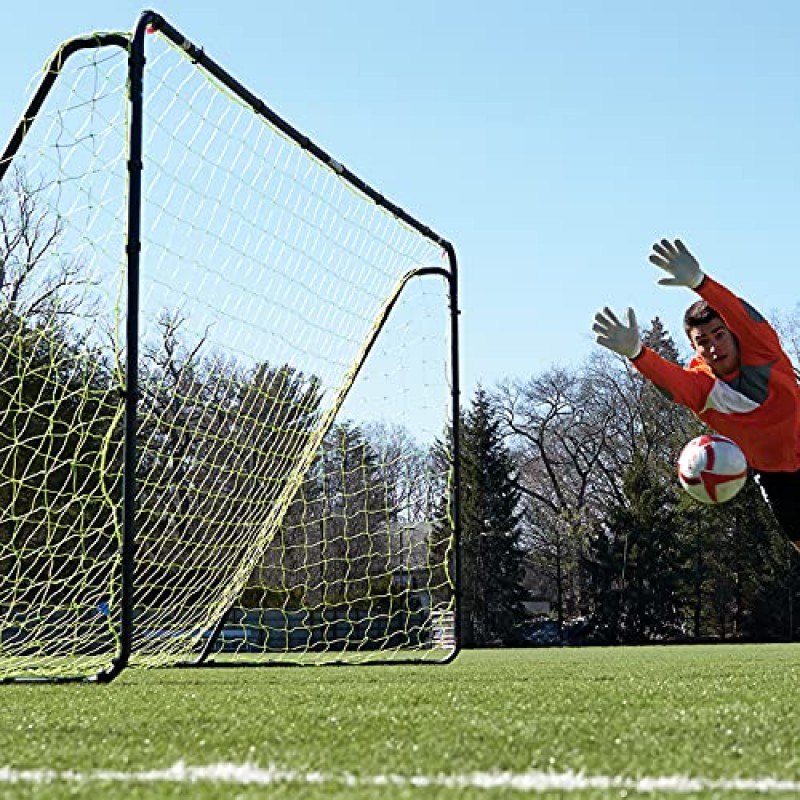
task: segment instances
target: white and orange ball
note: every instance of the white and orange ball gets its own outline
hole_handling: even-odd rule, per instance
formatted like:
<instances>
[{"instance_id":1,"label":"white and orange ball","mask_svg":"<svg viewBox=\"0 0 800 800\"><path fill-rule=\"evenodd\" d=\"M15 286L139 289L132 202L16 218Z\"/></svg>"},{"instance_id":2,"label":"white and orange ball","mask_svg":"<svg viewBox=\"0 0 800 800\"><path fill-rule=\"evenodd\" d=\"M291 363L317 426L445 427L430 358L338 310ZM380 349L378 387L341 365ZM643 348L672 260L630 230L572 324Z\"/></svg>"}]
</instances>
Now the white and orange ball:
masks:
<instances>
[{"instance_id":1,"label":"white and orange ball","mask_svg":"<svg viewBox=\"0 0 800 800\"><path fill-rule=\"evenodd\" d=\"M688 442L681 452L677 465L679 481L683 487L694 499L707 504L717 504L727 502L737 495L745 484L748 472L745 456L737 444L726 437L719 435L704 435L695 438Z\"/></svg>"}]
</instances>

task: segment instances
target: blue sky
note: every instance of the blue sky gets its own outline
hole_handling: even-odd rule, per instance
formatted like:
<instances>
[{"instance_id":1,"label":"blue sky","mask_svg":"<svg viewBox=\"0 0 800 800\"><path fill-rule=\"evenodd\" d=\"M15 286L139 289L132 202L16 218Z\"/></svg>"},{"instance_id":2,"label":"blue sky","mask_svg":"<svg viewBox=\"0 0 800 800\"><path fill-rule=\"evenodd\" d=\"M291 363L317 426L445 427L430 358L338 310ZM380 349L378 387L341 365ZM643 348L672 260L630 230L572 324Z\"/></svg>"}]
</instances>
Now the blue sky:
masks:
<instances>
[{"instance_id":1,"label":"blue sky","mask_svg":"<svg viewBox=\"0 0 800 800\"><path fill-rule=\"evenodd\" d=\"M631 303L643 322L658 314L677 336L683 309L693 298L686 290L656 287L657 271L646 262L651 243L662 236L681 236L710 272L765 312L792 310L799 301L796 236L800 199L800 4L782 0L765 3L713 0L575 2L431 0L277 3L249 0L227 4L163 0L153 7L272 107L377 189L455 244L460 263L463 391L509 378L526 378L555 364L578 365L595 347L590 330L593 313L606 302L619 310ZM65 4L47 1L17 5L5 18L8 27L0 57L4 91L0 112L0 135L8 137L26 101L31 80L60 41L93 30L131 30L143 6L118 0Z\"/></svg>"}]
</instances>

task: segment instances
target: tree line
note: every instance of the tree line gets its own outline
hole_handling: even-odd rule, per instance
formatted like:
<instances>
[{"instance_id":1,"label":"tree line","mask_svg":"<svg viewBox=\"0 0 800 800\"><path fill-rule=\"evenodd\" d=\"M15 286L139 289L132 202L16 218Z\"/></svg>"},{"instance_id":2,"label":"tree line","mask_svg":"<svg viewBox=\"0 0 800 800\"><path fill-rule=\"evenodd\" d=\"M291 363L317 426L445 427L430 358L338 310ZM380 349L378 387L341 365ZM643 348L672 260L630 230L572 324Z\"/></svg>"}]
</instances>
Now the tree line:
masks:
<instances>
[{"instance_id":1,"label":"tree line","mask_svg":"<svg viewBox=\"0 0 800 800\"><path fill-rule=\"evenodd\" d=\"M327 424L325 389L313 373L290 364L253 363L209 346L204 335L191 332L191 320L172 309L143 325L138 389L136 481L136 617L140 628L191 627L204 618L209 604L248 602L293 608L396 601L395 572L404 565L416 564L418 581L433 570L442 592L448 580L421 555L431 536L402 536L427 518L433 494L442 495L444 482L431 474L432 452L397 424L341 420ZM113 593L118 577L122 519L125 345L97 278L81 262L63 257L63 222L48 206L44 189L17 172L0 195L0 608L95 607Z\"/></svg>"},{"instance_id":2,"label":"tree line","mask_svg":"<svg viewBox=\"0 0 800 800\"><path fill-rule=\"evenodd\" d=\"M735 500L718 508L701 507L681 491L673 466L684 442L703 431L694 417L666 400L622 359L597 351L581 365L554 367L525 379L510 379L477 391L460 415L462 488L460 569L463 634L465 645L524 643L533 603L544 605L565 636L580 619L585 641L612 643L714 638L791 639L799 635L800 571L797 555L782 540L752 480ZM416 569L417 587L427 587L432 602L447 600L456 571L451 536L452 431L432 443L419 442L401 426L343 419L318 436L323 389L315 375L294 365L263 362L246 366L228 354L207 352L203 338L186 334L185 320L172 311L157 319L141 349L137 525L139 602L186 625L233 583L246 587L234 601L292 608L375 602L411 602L408 583L397 586L398 569ZM39 190L19 175L0 196L0 605L71 602L92 604L118 571L124 399L121 372L124 351L100 307L98 287L79 262L60 255L61 222L39 200ZM646 344L675 361L679 350L659 318L646 330ZM776 320L791 355L798 357L800 310Z\"/></svg>"},{"instance_id":3,"label":"tree line","mask_svg":"<svg viewBox=\"0 0 800 800\"><path fill-rule=\"evenodd\" d=\"M464 641L478 645L524 643L531 601L544 601L566 642L572 629L578 632L573 641L614 644L675 640L793 640L800 634L800 565L796 551L783 540L755 483L751 479L737 498L722 506L705 506L691 499L679 486L675 469L678 454L688 440L706 431L692 414L668 401L623 359L597 351L577 368L554 367L528 379L503 381L491 390L479 388L461 421L463 436L463 581ZM680 362L678 347L658 317L643 334L647 345L671 360ZM798 315L798 310L776 319L789 353L797 359Z\"/></svg>"}]
</instances>

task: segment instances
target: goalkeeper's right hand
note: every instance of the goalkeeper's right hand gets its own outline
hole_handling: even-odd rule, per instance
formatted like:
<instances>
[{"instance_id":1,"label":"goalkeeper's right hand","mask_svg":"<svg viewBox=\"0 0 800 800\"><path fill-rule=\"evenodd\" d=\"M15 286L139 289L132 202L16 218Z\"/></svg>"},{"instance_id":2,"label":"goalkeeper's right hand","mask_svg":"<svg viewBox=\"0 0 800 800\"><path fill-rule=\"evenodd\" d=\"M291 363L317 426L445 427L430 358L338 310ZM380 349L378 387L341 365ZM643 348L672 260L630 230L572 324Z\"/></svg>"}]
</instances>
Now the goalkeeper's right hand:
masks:
<instances>
[{"instance_id":1,"label":"goalkeeper's right hand","mask_svg":"<svg viewBox=\"0 0 800 800\"><path fill-rule=\"evenodd\" d=\"M592 329L596 336L597 343L621 355L633 360L641 353L642 345L635 313L632 308L627 308L627 325L623 325L610 308L606 307L595 315Z\"/></svg>"}]
</instances>

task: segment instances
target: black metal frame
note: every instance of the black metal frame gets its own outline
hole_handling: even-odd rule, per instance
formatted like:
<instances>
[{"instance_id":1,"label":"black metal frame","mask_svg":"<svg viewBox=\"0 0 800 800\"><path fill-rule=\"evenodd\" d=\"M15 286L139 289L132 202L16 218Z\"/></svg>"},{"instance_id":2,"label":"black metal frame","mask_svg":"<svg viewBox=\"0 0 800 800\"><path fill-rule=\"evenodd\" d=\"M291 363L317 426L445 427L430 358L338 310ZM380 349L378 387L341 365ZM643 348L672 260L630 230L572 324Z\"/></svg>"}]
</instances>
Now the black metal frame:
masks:
<instances>
[{"instance_id":1,"label":"black metal frame","mask_svg":"<svg viewBox=\"0 0 800 800\"><path fill-rule=\"evenodd\" d=\"M421 275L440 274L448 283L450 305L452 432L452 506L454 538L456 614L455 649L441 664L450 662L459 653L462 627L460 596L460 425L458 298L457 260L453 245L378 192L281 117L155 11L147 10L140 15L132 35L109 33L76 38L65 43L53 58L0 159L1 182L68 58L79 50L116 46L128 50L130 116L128 166L129 180L128 195L126 359L124 398L124 462L120 592L121 610L118 653L111 659L111 666L95 675L60 678L15 679L7 682L42 682L93 681L107 684L123 671L130 661L134 628L136 536L135 525L138 378L139 290L140 271L143 150L143 119L146 33L157 30L186 53L195 63L251 107L254 111L359 192L444 250L450 268L424 268L409 274L392 300L366 349L365 358L409 278ZM208 647L197 662L198 667L209 653ZM404 663L396 660L379 663Z\"/></svg>"}]
</instances>

